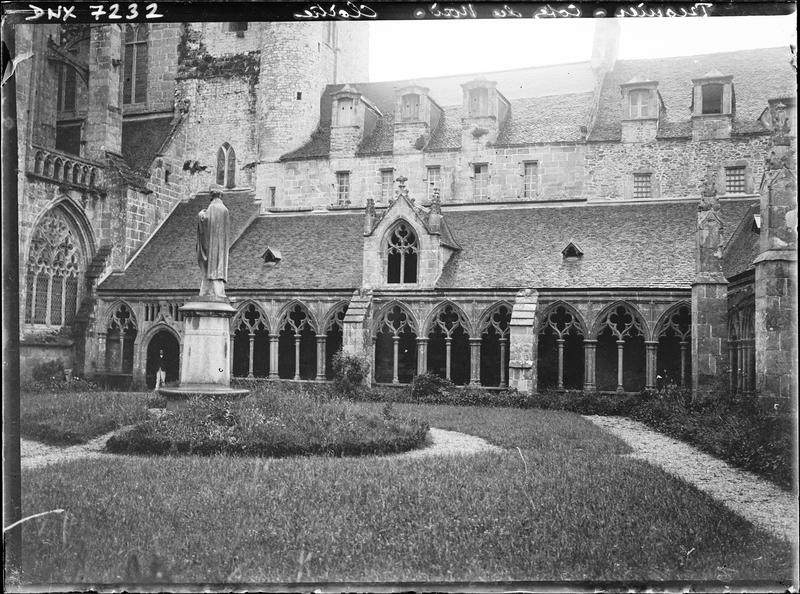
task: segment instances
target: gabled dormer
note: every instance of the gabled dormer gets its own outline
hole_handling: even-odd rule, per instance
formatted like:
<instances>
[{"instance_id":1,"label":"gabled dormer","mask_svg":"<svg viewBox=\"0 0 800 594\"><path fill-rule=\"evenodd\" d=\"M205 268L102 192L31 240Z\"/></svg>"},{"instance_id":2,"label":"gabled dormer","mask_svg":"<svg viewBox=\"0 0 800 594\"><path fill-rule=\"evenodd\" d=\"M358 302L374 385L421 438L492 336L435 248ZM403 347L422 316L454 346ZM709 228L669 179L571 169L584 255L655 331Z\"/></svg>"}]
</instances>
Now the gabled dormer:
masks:
<instances>
[{"instance_id":1,"label":"gabled dormer","mask_svg":"<svg viewBox=\"0 0 800 594\"><path fill-rule=\"evenodd\" d=\"M620 86L622 101L622 142L650 142L655 140L658 130L659 120L664 109L663 102L658 91L658 82L640 77L636 77Z\"/></svg>"},{"instance_id":2,"label":"gabled dormer","mask_svg":"<svg viewBox=\"0 0 800 594\"><path fill-rule=\"evenodd\" d=\"M362 140L374 130L377 120L382 115L377 107L352 86L346 84L342 89L332 94L330 149L331 157L354 156Z\"/></svg>"},{"instance_id":3,"label":"gabled dormer","mask_svg":"<svg viewBox=\"0 0 800 594\"><path fill-rule=\"evenodd\" d=\"M715 69L711 71L702 77L693 79L692 112L693 140L698 141L730 138L732 127L732 122L735 111L735 98L732 75L725 75Z\"/></svg>"},{"instance_id":4,"label":"gabled dormer","mask_svg":"<svg viewBox=\"0 0 800 594\"><path fill-rule=\"evenodd\" d=\"M462 147L484 147L495 142L501 125L505 121L510 109L509 101L498 91L496 82L480 78L461 85L463 90L462 137Z\"/></svg>"},{"instance_id":5,"label":"gabled dormer","mask_svg":"<svg viewBox=\"0 0 800 594\"><path fill-rule=\"evenodd\" d=\"M411 83L398 88L395 93L394 133L393 140L393 154L412 154L422 151L426 146L431 134L436 128L441 118L442 109L429 95L429 89L415 84Z\"/></svg>"},{"instance_id":6,"label":"gabled dormer","mask_svg":"<svg viewBox=\"0 0 800 594\"><path fill-rule=\"evenodd\" d=\"M421 207L409 196L405 178L401 177L397 179L399 185L395 198L382 215L376 214L373 204L368 204L365 213L362 287L373 289L433 289L447 261L460 248L453 238L442 214L438 191L429 209Z\"/></svg>"}]
</instances>

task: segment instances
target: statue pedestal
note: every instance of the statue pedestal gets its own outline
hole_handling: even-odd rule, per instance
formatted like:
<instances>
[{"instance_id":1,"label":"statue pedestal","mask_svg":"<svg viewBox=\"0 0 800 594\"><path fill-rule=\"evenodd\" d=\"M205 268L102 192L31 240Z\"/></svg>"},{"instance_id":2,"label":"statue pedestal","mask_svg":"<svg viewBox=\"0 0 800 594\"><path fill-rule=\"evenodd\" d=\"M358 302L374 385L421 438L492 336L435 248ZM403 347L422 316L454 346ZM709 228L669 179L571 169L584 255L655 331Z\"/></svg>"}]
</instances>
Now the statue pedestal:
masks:
<instances>
[{"instance_id":1,"label":"statue pedestal","mask_svg":"<svg viewBox=\"0 0 800 594\"><path fill-rule=\"evenodd\" d=\"M184 316L184 332L179 387L160 388L159 392L167 397L168 409L178 402L186 400L191 395L230 397L240 397L248 394L249 390L230 388L231 373L230 364L230 319L236 312L226 297L200 296L180 308Z\"/></svg>"}]
</instances>

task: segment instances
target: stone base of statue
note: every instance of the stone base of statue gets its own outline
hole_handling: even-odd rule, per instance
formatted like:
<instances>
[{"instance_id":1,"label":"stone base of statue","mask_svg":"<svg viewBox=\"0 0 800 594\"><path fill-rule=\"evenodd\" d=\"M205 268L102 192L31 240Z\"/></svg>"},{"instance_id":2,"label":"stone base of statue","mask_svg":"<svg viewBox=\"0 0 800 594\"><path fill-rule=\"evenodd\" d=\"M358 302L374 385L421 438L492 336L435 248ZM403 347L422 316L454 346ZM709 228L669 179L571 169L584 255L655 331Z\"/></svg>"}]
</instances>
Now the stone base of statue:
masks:
<instances>
[{"instance_id":1,"label":"stone base of statue","mask_svg":"<svg viewBox=\"0 0 800 594\"><path fill-rule=\"evenodd\" d=\"M167 398L167 409L173 409L186 402L189 397L197 395L203 396L233 398L245 396L250 392L244 389L231 388L230 383L231 376L230 361L230 319L236 312L226 297L216 296L198 296L180 308L184 318L184 334L183 338L180 377L180 384L176 387L160 388L159 392Z\"/></svg>"}]
</instances>

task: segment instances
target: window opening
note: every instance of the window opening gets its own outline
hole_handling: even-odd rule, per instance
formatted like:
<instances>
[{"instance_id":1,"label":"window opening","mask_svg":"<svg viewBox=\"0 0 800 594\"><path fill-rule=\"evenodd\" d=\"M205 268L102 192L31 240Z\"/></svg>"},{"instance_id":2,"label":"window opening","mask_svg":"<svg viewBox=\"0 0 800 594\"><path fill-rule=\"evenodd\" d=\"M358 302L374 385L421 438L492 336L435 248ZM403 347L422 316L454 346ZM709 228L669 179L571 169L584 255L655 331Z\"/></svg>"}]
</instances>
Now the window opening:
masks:
<instances>
[{"instance_id":1,"label":"window opening","mask_svg":"<svg viewBox=\"0 0 800 594\"><path fill-rule=\"evenodd\" d=\"M125 43L123 97L123 104L142 103L146 101L147 79L148 43L148 25L130 25L126 26Z\"/></svg>"},{"instance_id":2,"label":"window opening","mask_svg":"<svg viewBox=\"0 0 800 594\"><path fill-rule=\"evenodd\" d=\"M337 186L337 205L344 206L350 204L350 172L336 172Z\"/></svg>"},{"instance_id":3,"label":"window opening","mask_svg":"<svg viewBox=\"0 0 800 594\"><path fill-rule=\"evenodd\" d=\"M538 193L538 161L524 162L524 174L523 197L529 199L535 197Z\"/></svg>"},{"instance_id":4,"label":"window opening","mask_svg":"<svg viewBox=\"0 0 800 594\"><path fill-rule=\"evenodd\" d=\"M347 126L352 125L353 121L354 102L352 98L342 98L338 100L338 111L337 124L340 126Z\"/></svg>"},{"instance_id":5,"label":"window opening","mask_svg":"<svg viewBox=\"0 0 800 594\"><path fill-rule=\"evenodd\" d=\"M715 83L716 84L707 84L702 86L702 114L722 114L723 85Z\"/></svg>"},{"instance_id":6,"label":"window opening","mask_svg":"<svg viewBox=\"0 0 800 594\"><path fill-rule=\"evenodd\" d=\"M634 173L634 180L633 197L639 199L646 199L652 197L652 173Z\"/></svg>"},{"instance_id":7,"label":"window opening","mask_svg":"<svg viewBox=\"0 0 800 594\"><path fill-rule=\"evenodd\" d=\"M489 174L488 173L488 164L475 164L473 167L474 174L473 193L475 200L483 200L489 198L488 191Z\"/></svg>"},{"instance_id":8,"label":"window opening","mask_svg":"<svg viewBox=\"0 0 800 594\"><path fill-rule=\"evenodd\" d=\"M396 226L389 237L387 249L388 255L387 282L391 284L410 283L417 283L418 256L419 248L417 237L409 225L403 222Z\"/></svg>"},{"instance_id":9,"label":"window opening","mask_svg":"<svg viewBox=\"0 0 800 594\"><path fill-rule=\"evenodd\" d=\"M57 107L58 111L74 111L76 107L77 85L77 74L75 69L63 63L60 68L60 72L58 84ZM78 53L77 49L73 49L68 52L75 57Z\"/></svg>"},{"instance_id":10,"label":"window opening","mask_svg":"<svg viewBox=\"0 0 800 594\"><path fill-rule=\"evenodd\" d=\"M419 119L419 107L420 99L418 94L405 94L402 99L402 119L405 121L415 121Z\"/></svg>"},{"instance_id":11,"label":"window opening","mask_svg":"<svg viewBox=\"0 0 800 594\"><path fill-rule=\"evenodd\" d=\"M646 118L650 117L650 112L649 108L650 100L650 91L646 90L634 90L629 93L630 101L630 117L635 119L638 118Z\"/></svg>"},{"instance_id":12,"label":"window opening","mask_svg":"<svg viewBox=\"0 0 800 594\"><path fill-rule=\"evenodd\" d=\"M392 200L393 195L394 169L383 169L381 172L381 199L382 203L387 204Z\"/></svg>"},{"instance_id":13,"label":"window opening","mask_svg":"<svg viewBox=\"0 0 800 594\"><path fill-rule=\"evenodd\" d=\"M469 115L475 117L488 115L488 89L484 88L480 88L476 89L469 90Z\"/></svg>"},{"instance_id":14,"label":"window opening","mask_svg":"<svg viewBox=\"0 0 800 594\"><path fill-rule=\"evenodd\" d=\"M236 159L234 150L229 143L225 142L218 150L217 159L217 166L216 183L219 185L229 189L235 187L235 183Z\"/></svg>"},{"instance_id":15,"label":"window opening","mask_svg":"<svg viewBox=\"0 0 800 594\"><path fill-rule=\"evenodd\" d=\"M276 205L276 187L270 187L269 190L269 195L270 207L274 208Z\"/></svg>"},{"instance_id":16,"label":"window opening","mask_svg":"<svg viewBox=\"0 0 800 594\"><path fill-rule=\"evenodd\" d=\"M434 194L434 190L441 189L441 166L429 166L427 169L427 185L426 196L429 201L432 200Z\"/></svg>"},{"instance_id":17,"label":"window opening","mask_svg":"<svg viewBox=\"0 0 800 594\"><path fill-rule=\"evenodd\" d=\"M745 166L732 166L725 169L726 193L731 194L742 193L746 193L746 170Z\"/></svg>"}]
</instances>

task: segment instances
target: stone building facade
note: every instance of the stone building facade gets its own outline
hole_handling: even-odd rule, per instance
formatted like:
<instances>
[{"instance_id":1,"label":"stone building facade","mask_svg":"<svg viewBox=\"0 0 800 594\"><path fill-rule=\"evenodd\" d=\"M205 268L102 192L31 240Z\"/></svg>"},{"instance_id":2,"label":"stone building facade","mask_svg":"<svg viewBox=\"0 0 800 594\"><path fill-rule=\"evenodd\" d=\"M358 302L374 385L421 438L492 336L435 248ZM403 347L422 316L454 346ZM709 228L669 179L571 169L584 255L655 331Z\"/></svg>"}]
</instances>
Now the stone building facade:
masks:
<instances>
[{"instance_id":1,"label":"stone building facade","mask_svg":"<svg viewBox=\"0 0 800 594\"><path fill-rule=\"evenodd\" d=\"M18 44L46 48L19 73L20 161L21 270L26 270L21 313L31 365L49 345L79 373L140 386L152 383L154 357L162 348L173 362L167 380L177 380L182 330L179 306L197 292L194 216L207 203L209 186L220 185L232 216L234 237L227 291L238 311L231 324L230 366L235 376L320 381L330 378L331 354L340 349L369 358L373 382L402 383L427 370L466 384L534 390L547 388L637 392L667 381L702 389L724 383L733 391L787 398L796 390L796 257L796 200L790 154L796 143L794 73L782 48L653 60L617 60L618 23L598 22L593 57L584 63L426 80L367 83L367 25L350 23L219 23L35 28L19 26ZM65 273L39 255L52 237L69 237L74 265ZM53 297L58 290L75 301L68 311Z\"/></svg>"}]
</instances>

